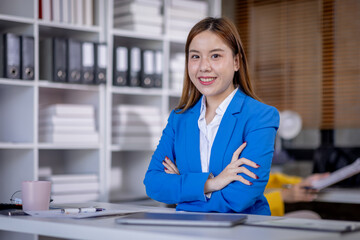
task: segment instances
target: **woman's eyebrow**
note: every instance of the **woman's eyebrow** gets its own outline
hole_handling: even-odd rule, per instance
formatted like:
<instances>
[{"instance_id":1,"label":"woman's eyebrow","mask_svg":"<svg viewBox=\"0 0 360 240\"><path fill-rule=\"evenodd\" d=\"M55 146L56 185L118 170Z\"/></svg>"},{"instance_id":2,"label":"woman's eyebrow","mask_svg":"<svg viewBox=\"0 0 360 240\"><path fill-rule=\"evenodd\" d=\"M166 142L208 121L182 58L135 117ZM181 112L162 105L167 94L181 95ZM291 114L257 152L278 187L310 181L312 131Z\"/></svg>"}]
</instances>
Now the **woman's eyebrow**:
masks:
<instances>
[{"instance_id":1,"label":"woman's eyebrow","mask_svg":"<svg viewBox=\"0 0 360 240\"><path fill-rule=\"evenodd\" d=\"M215 49L210 50L210 54L211 52L215 52L222 51L223 53L224 49L218 48L217 48ZM189 50L189 52L192 52L199 53L200 51L194 49L190 49L192 50Z\"/></svg>"},{"instance_id":2,"label":"woman's eyebrow","mask_svg":"<svg viewBox=\"0 0 360 240\"><path fill-rule=\"evenodd\" d=\"M217 48L210 51L211 52L215 52L222 51L223 53L224 49L218 48Z\"/></svg>"}]
</instances>

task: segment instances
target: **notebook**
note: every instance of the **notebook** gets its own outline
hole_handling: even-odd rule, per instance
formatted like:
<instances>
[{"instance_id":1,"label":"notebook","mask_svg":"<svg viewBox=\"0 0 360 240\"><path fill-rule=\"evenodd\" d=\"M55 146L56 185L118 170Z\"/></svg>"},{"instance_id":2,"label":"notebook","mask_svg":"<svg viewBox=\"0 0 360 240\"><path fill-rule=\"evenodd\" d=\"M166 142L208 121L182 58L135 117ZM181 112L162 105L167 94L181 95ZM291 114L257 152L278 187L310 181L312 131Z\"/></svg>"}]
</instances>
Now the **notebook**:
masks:
<instances>
[{"instance_id":1,"label":"notebook","mask_svg":"<svg viewBox=\"0 0 360 240\"><path fill-rule=\"evenodd\" d=\"M235 214L207 213L162 213L141 212L115 219L116 223L123 224L151 225L160 225L183 226L192 226L215 227L231 227L240 224L244 223L247 218L247 215Z\"/></svg>"}]
</instances>

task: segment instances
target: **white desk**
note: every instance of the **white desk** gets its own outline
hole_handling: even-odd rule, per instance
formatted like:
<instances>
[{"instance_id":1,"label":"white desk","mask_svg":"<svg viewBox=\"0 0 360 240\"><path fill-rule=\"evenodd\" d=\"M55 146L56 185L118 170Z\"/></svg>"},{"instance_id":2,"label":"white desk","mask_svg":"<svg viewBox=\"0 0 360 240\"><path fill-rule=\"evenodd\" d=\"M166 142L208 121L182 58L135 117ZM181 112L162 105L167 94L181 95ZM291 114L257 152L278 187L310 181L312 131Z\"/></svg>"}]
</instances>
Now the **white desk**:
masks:
<instances>
[{"instance_id":1,"label":"white desk","mask_svg":"<svg viewBox=\"0 0 360 240\"><path fill-rule=\"evenodd\" d=\"M131 239L147 239L166 240L173 239L186 240L190 239L199 240L224 239L279 240L292 240L299 239L303 240L310 239L328 240L339 239L360 239L360 231L351 233L343 234L324 232L269 228L256 227L241 225L230 228L183 227L119 225L114 222L115 217L109 217L86 219L54 219L36 218L28 216L14 216L10 217L0 215L0 230L10 231L33 234L64 238L96 240L102 239L106 240ZM126 209L130 210L139 209L157 212L165 212L174 211L173 209L146 207L141 207L132 205L101 203L95 205L109 209ZM264 220L272 217L263 216L249 215L247 220L251 221ZM81 205L73 205L74 207Z\"/></svg>"}]
</instances>

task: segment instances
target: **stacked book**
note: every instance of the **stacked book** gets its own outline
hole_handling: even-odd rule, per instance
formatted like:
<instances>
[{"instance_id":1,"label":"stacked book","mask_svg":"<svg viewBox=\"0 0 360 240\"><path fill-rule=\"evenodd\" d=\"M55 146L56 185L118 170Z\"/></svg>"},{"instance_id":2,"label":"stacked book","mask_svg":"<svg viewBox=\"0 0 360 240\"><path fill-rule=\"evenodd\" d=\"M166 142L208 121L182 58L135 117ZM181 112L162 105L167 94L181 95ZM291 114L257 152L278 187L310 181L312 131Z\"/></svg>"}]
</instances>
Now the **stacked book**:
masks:
<instances>
[{"instance_id":1,"label":"stacked book","mask_svg":"<svg viewBox=\"0 0 360 240\"><path fill-rule=\"evenodd\" d=\"M155 34L162 34L163 16L161 11L162 5L162 0L114 0L114 28L119 28L143 33L144 32Z\"/></svg>"},{"instance_id":2,"label":"stacked book","mask_svg":"<svg viewBox=\"0 0 360 240\"><path fill-rule=\"evenodd\" d=\"M169 34L172 38L184 40L187 36L191 28L199 21L204 18L208 15L208 1L180 0L171 0L169 10L168 8L168 13L170 20L167 28Z\"/></svg>"},{"instance_id":3,"label":"stacked book","mask_svg":"<svg viewBox=\"0 0 360 240\"><path fill-rule=\"evenodd\" d=\"M161 113L159 108L154 106L134 105L129 105L121 104L113 108L113 127L112 134L113 144L118 144L121 148L130 149L149 149L149 148L153 149L157 146L162 132Z\"/></svg>"},{"instance_id":4,"label":"stacked book","mask_svg":"<svg viewBox=\"0 0 360 240\"><path fill-rule=\"evenodd\" d=\"M67 143L90 144L95 144L99 142L99 136L95 126L95 113L94 106L90 105L70 104L54 104L40 109L39 130L39 138L41 142L54 143Z\"/></svg>"},{"instance_id":5,"label":"stacked book","mask_svg":"<svg viewBox=\"0 0 360 240\"><path fill-rule=\"evenodd\" d=\"M175 91L181 92L182 91L184 75L185 67L185 54L183 53L176 53L171 56L170 63L170 88Z\"/></svg>"},{"instance_id":6,"label":"stacked book","mask_svg":"<svg viewBox=\"0 0 360 240\"><path fill-rule=\"evenodd\" d=\"M51 196L54 204L58 204L80 202L97 201L99 198L99 189L100 189L98 176L95 174L60 174L58 175L53 175L46 177L41 178L44 180L51 181L52 185Z\"/></svg>"},{"instance_id":7,"label":"stacked book","mask_svg":"<svg viewBox=\"0 0 360 240\"><path fill-rule=\"evenodd\" d=\"M39 0L39 19L43 19L45 21L51 21L56 22L73 24L86 26L90 26L94 25L94 0Z\"/></svg>"}]
</instances>

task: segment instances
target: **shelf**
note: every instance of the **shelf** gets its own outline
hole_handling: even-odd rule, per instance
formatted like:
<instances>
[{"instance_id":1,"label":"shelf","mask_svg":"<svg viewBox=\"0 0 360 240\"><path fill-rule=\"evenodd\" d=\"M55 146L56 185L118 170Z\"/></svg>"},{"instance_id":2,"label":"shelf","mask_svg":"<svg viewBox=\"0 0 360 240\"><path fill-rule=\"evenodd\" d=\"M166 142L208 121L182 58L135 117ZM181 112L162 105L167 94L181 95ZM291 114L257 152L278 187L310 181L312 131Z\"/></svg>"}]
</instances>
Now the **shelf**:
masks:
<instances>
[{"instance_id":1,"label":"shelf","mask_svg":"<svg viewBox=\"0 0 360 240\"><path fill-rule=\"evenodd\" d=\"M152 146L147 146L131 145L132 146L128 145L124 146L118 145L112 145L111 147L111 151L115 152L126 151L155 151L156 146L150 147Z\"/></svg>"},{"instance_id":2,"label":"shelf","mask_svg":"<svg viewBox=\"0 0 360 240\"><path fill-rule=\"evenodd\" d=\"M42 20L38 20L39 24L39 32L40 38L60 37L63 38L73 38L82 41L87 41L100 42L100 27L96 26L84 26L68 24L44 21Z\"/></svg>"},{"instance_id":3,"label":"shelf","mask_svg":"<svg viewBox=\"0 0 360 240\"><path fill-rule=\"evenodd\" d=\"M161 96L163 91L162 89L150 88L131 87L114 87L113 85L112 90L112 92L115 94L126 94L131 95L156 96Z\"/></svg>"},{"instance_id":4,"label":"shelf","mask_svg":"<svg viewBox=\"0 0 360 240\"><path fill-rule=\"evenodd\" d=\"M14 79L0 78L0 84L5 85L23 86L27 86L32 87L34 86L34 81L31 81L19 79Z\"/></svg>"},{"instance_id":5,"label":"shelf","mask_svg":"<svg viewBox=\"0 0 360 240\"><path fill-rule=\"evenodd\" d=\"M44 88L64 89L76 90L91 91L99 91L100 88L102 88L102 85L94 85L78 84L66 83L62 83L52 82L44 80L40 80L38 84L39 84L39 87Z\"/></svg>"},{"instance_id":6,"label":"shelf","mask_svg":"<svg viewBox=\"0 0 360 240\"><path fill-rule=\"evenodd\" d=\"M43 20L38 19L37 21L39 25L39 27L47 30L50 29L65 29L73 31L87 32L91 32L96 33L100 31L100 27L98 26L93 26L79 25L60 22L45 21Z\"/></svg>"},{"instance_id":7,"label":"shelf","mask_svg":"<svg viewBox=\"0 0 360 240\"><path fill-rule=\"evenodd\" d=\"M39 143L38 146L39 149L43 149L60 150L71 150L69 149L84 150L89 149L96 150L100 149L100 144L64 144L46 143Z\"/></svg>"},{"instance_id":8,"label":"shelf","mask_svg":"<svg viewBox=\"0 0 360 240\"><path fill-rule=\"evenodd\" d=\"M25 24L34 24L35 20L31 18L21 17L10 15L0 14L0 28L6 28L19 26Z\"/></svg>"},{"instance_id":9,"label":"shelf","mask_svg":"<svg viewBox=\"0 0 360 240\"><path fill-rule=\"evenodd\" d=\"M182 94L182 92L177 90L169 90L168 93L169 97L175 97L180 98Z\"/></svg>"},{"instance_id":10,"label":"shelf","mask_svg":"<svg viewBox=\"0 0 360 240\"><path fill-rule=\"evenodd\" d=\"M163 34L157 35L146 33L142 33L133 31L118 29L112 29L112 34L116 37L123 37L140 39L147 40L155 40L162 41L164 40L164 36Z\"/></svg>"},{"instance_id":11,"label":"shelf","mask_svg":"<svg viewBox=\"0 0 360 240\"><path fill-rule=\"evenodd\" d=\"M28 149L30 150L34 148L34 144L30 143L12 143L0 142L0 149Z\"/></svg>"}]
</instances>

